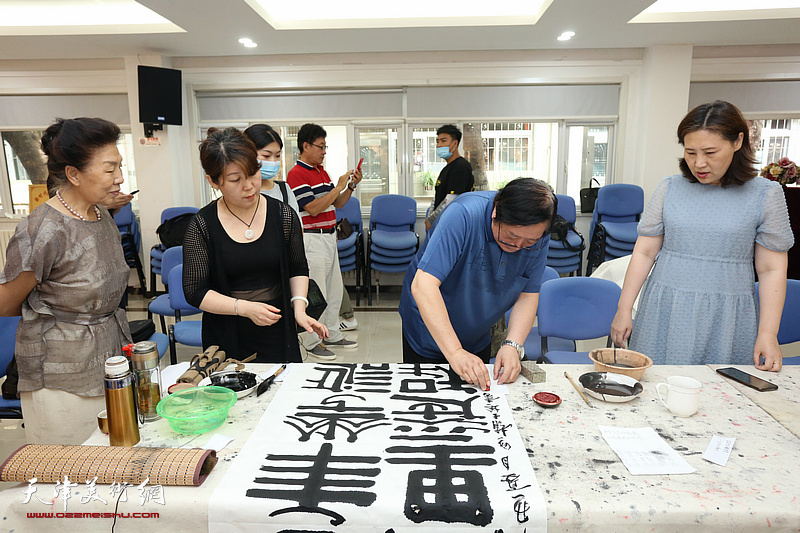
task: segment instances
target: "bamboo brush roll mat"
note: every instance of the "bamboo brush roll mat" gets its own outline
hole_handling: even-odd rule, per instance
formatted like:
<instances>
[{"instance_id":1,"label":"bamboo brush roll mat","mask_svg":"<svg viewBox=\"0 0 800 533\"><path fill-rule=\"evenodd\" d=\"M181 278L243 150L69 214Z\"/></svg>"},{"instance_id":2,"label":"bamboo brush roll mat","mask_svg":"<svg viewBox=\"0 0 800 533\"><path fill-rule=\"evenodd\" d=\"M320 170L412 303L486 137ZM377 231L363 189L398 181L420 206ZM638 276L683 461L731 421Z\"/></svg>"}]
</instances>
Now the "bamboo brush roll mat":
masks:
<instances>
[{"instance_id":1,"label":"bamboo brush roll mat","mask_svg":"<svg viewBox=\"0 0 800 533\"><path fill-rule=\"evenodd\" d=\"M125 482L137 485L149 478L149 484L188 486L200 486L217 463L216 452L212 450L198 449L65 445L44 445L30 444L17 449L0 467L0 481L26 482L35 477L40 483L55 483L63 480L65 475L72 480L90 480L97 476L97 483L108 484Z\"/></svg>"}]
</instances>

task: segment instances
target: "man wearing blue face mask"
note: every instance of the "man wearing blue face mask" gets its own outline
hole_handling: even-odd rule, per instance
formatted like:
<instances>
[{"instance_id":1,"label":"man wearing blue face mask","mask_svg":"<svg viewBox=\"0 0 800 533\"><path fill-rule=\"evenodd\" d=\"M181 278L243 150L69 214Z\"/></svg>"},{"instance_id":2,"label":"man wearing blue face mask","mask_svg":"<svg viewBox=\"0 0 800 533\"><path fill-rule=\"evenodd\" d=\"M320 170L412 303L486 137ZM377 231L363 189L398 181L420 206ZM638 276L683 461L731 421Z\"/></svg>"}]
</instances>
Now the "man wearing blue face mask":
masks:
<instances>
[{"instance_id":1,"label":"man wearing blue face mask","mask_svg":"<svg viewBox=\"0 0 800 533\"><path fill-rule=\"evenodd\" d=\"M436 141L437 151L437 156L446 160L447 164L442 170L436 183L434 199L431 210L426 220L426 229L430 229L431 225L448 203L455 199L460 194L474 190L474 180L472 168L468 161L460 155L458 148L463 134L455 125L449 124L438 128Z\"/></svg>"}]
</instances>

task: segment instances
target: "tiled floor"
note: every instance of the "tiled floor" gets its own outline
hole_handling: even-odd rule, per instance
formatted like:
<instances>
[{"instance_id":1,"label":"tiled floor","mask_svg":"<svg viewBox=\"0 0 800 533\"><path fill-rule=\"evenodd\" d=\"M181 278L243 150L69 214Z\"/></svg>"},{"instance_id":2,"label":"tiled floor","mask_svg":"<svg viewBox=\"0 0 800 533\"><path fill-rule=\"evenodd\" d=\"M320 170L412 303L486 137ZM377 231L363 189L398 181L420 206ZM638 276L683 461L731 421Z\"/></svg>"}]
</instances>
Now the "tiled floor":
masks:
<instances>
[{"instance_id":1,"label":"tiled floor","mask_svg":"<svg viewBox=\"0 0 800 533\"><path fill-rule=\"evenodd\" d=\"M345 338L358 341L358 349L335 349L337 358L334 362L356 363L373 362L400 362L402 358L401 323L397 310L400 295L399 288L382 288L380 302L373 296L373 304L370 308L363 297L360 306L356 305L356 300L351 291L352 301L358 326L358 330L345 332ZM134 320L147 318L145 302L140 295L130 295L128 306L128 320ZM196 348L179 345L177 351L177 361L187 361L200 350ZM300 348L305 360L320 361L308 355ZM186 320L200 320L200 314L183 319ZM168 364L168 357L165 356L161 363ZM156 317L157 328L160 328Z\"/></svg>"}]
</instances>

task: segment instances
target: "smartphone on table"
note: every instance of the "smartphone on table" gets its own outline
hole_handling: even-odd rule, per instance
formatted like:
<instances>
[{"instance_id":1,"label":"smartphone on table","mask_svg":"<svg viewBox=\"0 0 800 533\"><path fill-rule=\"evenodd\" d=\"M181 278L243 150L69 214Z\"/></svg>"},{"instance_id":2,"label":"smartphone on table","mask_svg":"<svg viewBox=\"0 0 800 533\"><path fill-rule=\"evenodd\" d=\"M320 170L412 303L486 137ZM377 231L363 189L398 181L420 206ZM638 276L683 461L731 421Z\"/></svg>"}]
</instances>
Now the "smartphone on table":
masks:
<instances>
[{"instance_id":1,"label":"smartphone on table","mask_svg":"<svg viewBox=\"0 0 800 533\"><path fill-rule=\"evenodd\" d=\"M716 371L720 374L731 379L756 390L760 392L777 390L778 386L772 383L738 369L732 367L718 368Z\"/></svg>"}]
</instances>

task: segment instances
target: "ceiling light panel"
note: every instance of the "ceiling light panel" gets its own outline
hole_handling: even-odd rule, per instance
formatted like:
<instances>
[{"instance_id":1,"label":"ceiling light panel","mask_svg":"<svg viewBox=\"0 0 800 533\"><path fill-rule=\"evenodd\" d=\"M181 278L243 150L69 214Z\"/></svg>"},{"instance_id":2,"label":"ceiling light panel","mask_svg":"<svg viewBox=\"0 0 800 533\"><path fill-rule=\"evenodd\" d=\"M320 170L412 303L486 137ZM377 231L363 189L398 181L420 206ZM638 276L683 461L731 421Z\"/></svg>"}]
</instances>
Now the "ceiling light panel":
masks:
<instances>
[{"instance_id":1,"label":"ceiling light panel","mask_svg":"<svg viewBox=\"0 0 800 533\"><path fill-rule=\"evenodd\" d=\"M633 23L656 23L715 22L745 20L765 20L795 18L800 18L800 0L760 0L756 2L749 0L727 0L723 2L718 0L658 0L628 22Z\"/></svg>"},{"instance_id":2,"label":"ceiling light panel","mask_svg":"<svg viewBox=\"0 0 800 533\"><path fill-rule=\"evenodd\" d=\"M274 28L280 30L422 27L479 26L528 25L535 24L554 0L507 0L497 3L488 3L484 0L464 0L454 9L452 3L434 2L427 0L406 0L402 2L380 2L361 0L351 0L344 2L332 2L328 0L304 0L300 10L294 2L277 2L273 0L244 0ZM421 13L413 17L412 13Z\"/></svg>"},{"instance_id":3,"label":"ceiling light panel","mask_svg":"<svg viewBox=\"0 0 800 533\"><path fill-rule=\"evenodd\" d=\"M133 0L0 0L0 35L71 35L94 34L172 33L184 32L184 30L158 14Z\"/></svg>"}]
</instances>

